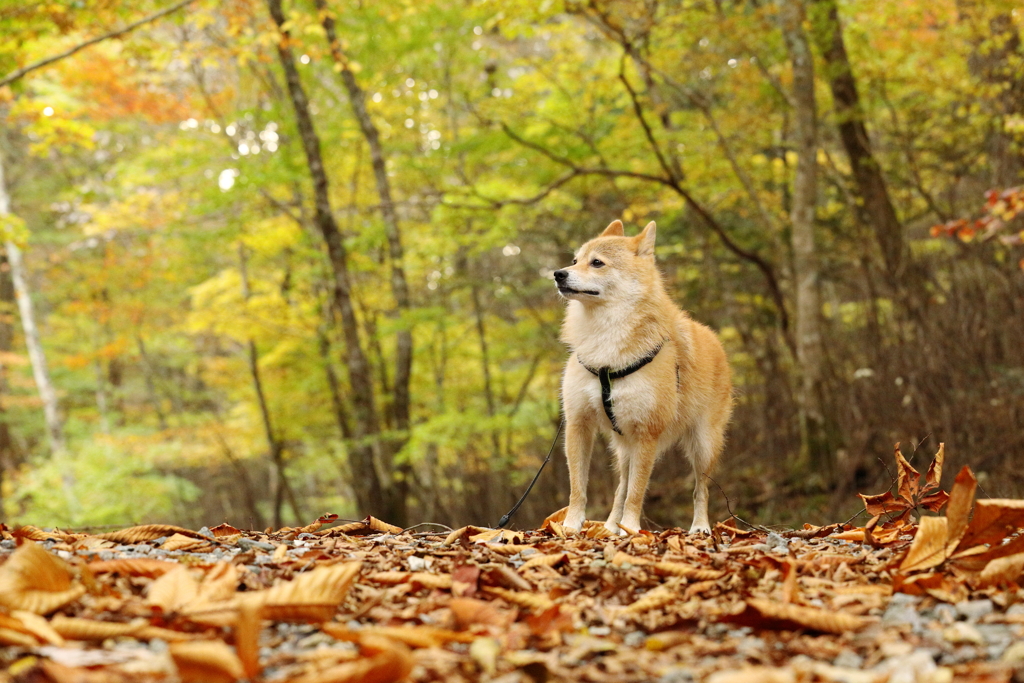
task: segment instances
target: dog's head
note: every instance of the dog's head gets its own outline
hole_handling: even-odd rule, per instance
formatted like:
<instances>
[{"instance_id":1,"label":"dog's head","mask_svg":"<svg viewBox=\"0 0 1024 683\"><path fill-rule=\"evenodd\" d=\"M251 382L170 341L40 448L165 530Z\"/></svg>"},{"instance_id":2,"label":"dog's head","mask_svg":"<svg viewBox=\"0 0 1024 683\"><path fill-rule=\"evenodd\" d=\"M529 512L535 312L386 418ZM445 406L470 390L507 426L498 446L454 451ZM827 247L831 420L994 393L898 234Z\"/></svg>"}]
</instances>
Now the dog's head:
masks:
<instances>
[{"instance_id":1,"label":"dog's head","mask_svg":"<svg viewBox=\"0 0 1024 683\"><path fill-rule=\"evenodd\" d=\"M571 266L554 272L555 282L561 297L586 303L595 303L639 296L649 289L658 279L654 256L656 224L651 222L635 237L624 237L622 221L615 220L596 238L585 243L577 252Z\"/></svg>"}]
</instances>

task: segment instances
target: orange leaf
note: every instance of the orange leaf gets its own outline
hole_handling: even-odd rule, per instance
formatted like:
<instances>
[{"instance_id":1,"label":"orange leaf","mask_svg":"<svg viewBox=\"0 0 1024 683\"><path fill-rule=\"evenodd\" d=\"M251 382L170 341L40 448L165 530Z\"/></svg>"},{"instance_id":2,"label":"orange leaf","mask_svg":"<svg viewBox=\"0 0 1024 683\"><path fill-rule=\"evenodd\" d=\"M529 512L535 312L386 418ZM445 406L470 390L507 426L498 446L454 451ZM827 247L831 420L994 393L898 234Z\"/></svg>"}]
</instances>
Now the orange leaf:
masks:
<instances>
[{"instance_id":1,"label":"orange leaf","mask_svg":"<svg viewBox=\"0 0 1024 683\"><path fill-rule=\"evenodd\" d=\"M23 610L38 614L47 614L81 597L87 589L81 584L73 581L70 569L63 561L49 553L34 542L26 540L0 567L0 604L12 610Z\"/></svg>"},{"instance_id":2,"label":"orange leaf","mask_svg":"<svg viewBox=\"0 0 1024 683\"><path fill-rule=\"evenodd\" d=\"M957 475L951 492L946 514L948 520L947 535L947 553L951 553L960 541L967 529L970 515L974 502L977 481L970 468L965 465Z\"/></svg>"},{"instance_id":3,"label":"orange leaf","mask_svg":"<svg viewBox=\"0 0 1024 683\"><path fill-rule=\"evenodd\" d=\"M134 544L157 539L165 536L169 537L176 534L196 539L205 539L205 537L193 531L172 525L151 524L127 528L123 530L96 535L95 538L107 540L122 544Z\"/></svg>"},{"instance_id":4,"label":"orange leaf","mask_svg":"<svg viewBox=\"0 0 1024 683\"><path fill-rule=\"evenodd\" d=\"M362 566L361 561L318 567L309 572L297 575L292 581L280 583L266 590L240 594L238 600L243 604L261 607L264 618L282 621L301 621L322 622L330 619L345 599Z\"/></svg>"},{"instance_id":5,"label":"orange leaf","mask_svg":"<svg viewBox=\"0 0 1024 683\"><path fill-rule=\"evenodd\" d=\"M746 602L743 611L721 620L761 628L786 629L805 628L816 631L837 634L845 634L852 631L857 631L871 624L875 620L836 611L775 602L761 599L751 599Z\"/></svg>"},{"instance_id":6,"label":"orange leaf","mask_svg":"<svg viewBox=\"0 0 1024 683\"><path fill-rule=\"evenodd\" d=\"M976 545L991 544L1002 540L1012 533L1024 526L1024 500L998 499L988 499L979 501L975 504L973 517L958 545L957 550L963 550Z\"/></svg>"},{"instance_id":7,"label":"orange leaf","mask_svg":"<svg viewBox=\"0 0 1024 683\"><path fill-rule=\"evenodd\" d=\"M944 459L944 443L940 443L939 448L930 465L926 473L926 484L932 487L941 488L941 477L943 469Z\"/></svg>"},{"instance_id":8,"label":"orange leaf","mask_svg":"<svg viewBox=\"0 0 1024 683\"><path fill-rule=\"evenodd\" d=\"M169 646L170 654L176 664L181 680L185 683L232 683L246 676L244 668L236 653L226 644L220 640L173 643Z\"/></svg>"},{"instance_id":9,"label":"orange leaf","mask_svg":"<svg viewBox=\"0 0 1024 683\"><path fill-rule=\"evenodd\" d=\"M158 578L181 565L175 563L151 558L135 558L133 559L121 559L93 562L88 565L89 570L95 574L110 573L115 573L125 576L139 576L151 578Z\"/></svg>"},{"instance_id":10,"label":"orange leaf","mask_svg":"<svg viewBox=\"0 0 1024 683\"><path fill-rule=\"evenodd\" d=\"M912 504L916 497L919 487L919 472L914 468L910 464L905 458L899 448L899 443L897 443L895 449L895 457L897 465L897 491L899 496L908 502Z\"/></svg>"},{"instance_id":11,"label":"orange leaf","mask_svg":"<svg viewBox=\"0 0 1024 683\"><path fill-rule=\"evenodd\" d=\"M946 560L947 519L943 517L923 517L920 521L917 533L909 550L899 568L903 572L919 571L934 567Z\"/></svg>"}]
</instances>

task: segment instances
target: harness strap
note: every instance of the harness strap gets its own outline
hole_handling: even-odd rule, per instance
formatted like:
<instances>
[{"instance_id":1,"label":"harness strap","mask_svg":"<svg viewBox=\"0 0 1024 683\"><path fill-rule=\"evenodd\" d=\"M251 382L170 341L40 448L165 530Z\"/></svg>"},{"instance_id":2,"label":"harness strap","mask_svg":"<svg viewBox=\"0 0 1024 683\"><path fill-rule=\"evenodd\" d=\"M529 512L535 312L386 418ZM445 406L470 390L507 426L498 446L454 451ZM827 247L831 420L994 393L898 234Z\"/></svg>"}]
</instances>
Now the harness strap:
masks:
<instances>
[{"instance_id":1,"label":"harness strap","mask_svg":"<svg viewBox=\"0 0 1024 683\"><path fill-rule=\"evenodd\" d=\"M598 377L601 385L601 395L604 412L611 422L612 428L616 433L623 435L619 428L614 414L611 396L611 380L625 377L639 370L651 362L664 346L663 342L645 356L627 367L614 371L607 367L595 369L587 365L577 356L580 363L590 373Z\"/></svg>"}]
</instances>

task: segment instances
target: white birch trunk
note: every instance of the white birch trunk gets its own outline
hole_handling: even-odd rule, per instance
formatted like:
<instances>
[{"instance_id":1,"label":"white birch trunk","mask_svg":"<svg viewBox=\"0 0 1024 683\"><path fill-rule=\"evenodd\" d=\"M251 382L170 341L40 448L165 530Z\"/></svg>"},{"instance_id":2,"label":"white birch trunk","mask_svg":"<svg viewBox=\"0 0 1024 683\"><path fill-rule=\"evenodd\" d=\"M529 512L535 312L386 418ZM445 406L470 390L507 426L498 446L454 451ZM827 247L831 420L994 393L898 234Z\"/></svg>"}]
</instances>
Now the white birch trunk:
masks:
<instances>
[{"instance_id":1,"label":"white birch trunk","mask_svg":"<svg viewBox=\"0 0 1024 683\"><path fill-rule=\"evenodd\" d=\"M56 392L51 381L35 318L21 250L13 241L7 240L5 245L26 345L29 355L35 381L43 404L45 420L52 453L56 456L65 453L65 444L62 421L59 412ZM10 214L10 200L6 187L2 157L0 157L0 217Z\"/></svg>"}]
</instances>

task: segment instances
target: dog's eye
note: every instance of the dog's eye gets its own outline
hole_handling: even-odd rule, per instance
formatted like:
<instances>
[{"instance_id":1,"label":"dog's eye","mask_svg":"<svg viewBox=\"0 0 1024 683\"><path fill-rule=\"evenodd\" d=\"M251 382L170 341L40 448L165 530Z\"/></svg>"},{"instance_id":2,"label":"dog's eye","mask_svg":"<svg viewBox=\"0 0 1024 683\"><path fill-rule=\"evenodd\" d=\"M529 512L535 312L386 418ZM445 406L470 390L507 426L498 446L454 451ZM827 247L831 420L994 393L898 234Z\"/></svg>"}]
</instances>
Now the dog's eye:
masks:
<instances>
[{"instance_id":1,"label":"dog's eye","mask_svg":"<svg viewBox=\"0 0 1024 683\"><path fill-rule=\"evenodd\" d=\"M599 268L605 265L602 261L598 259L594 259L590 264L592 267Z\"/></svg>"}]
</instances>

